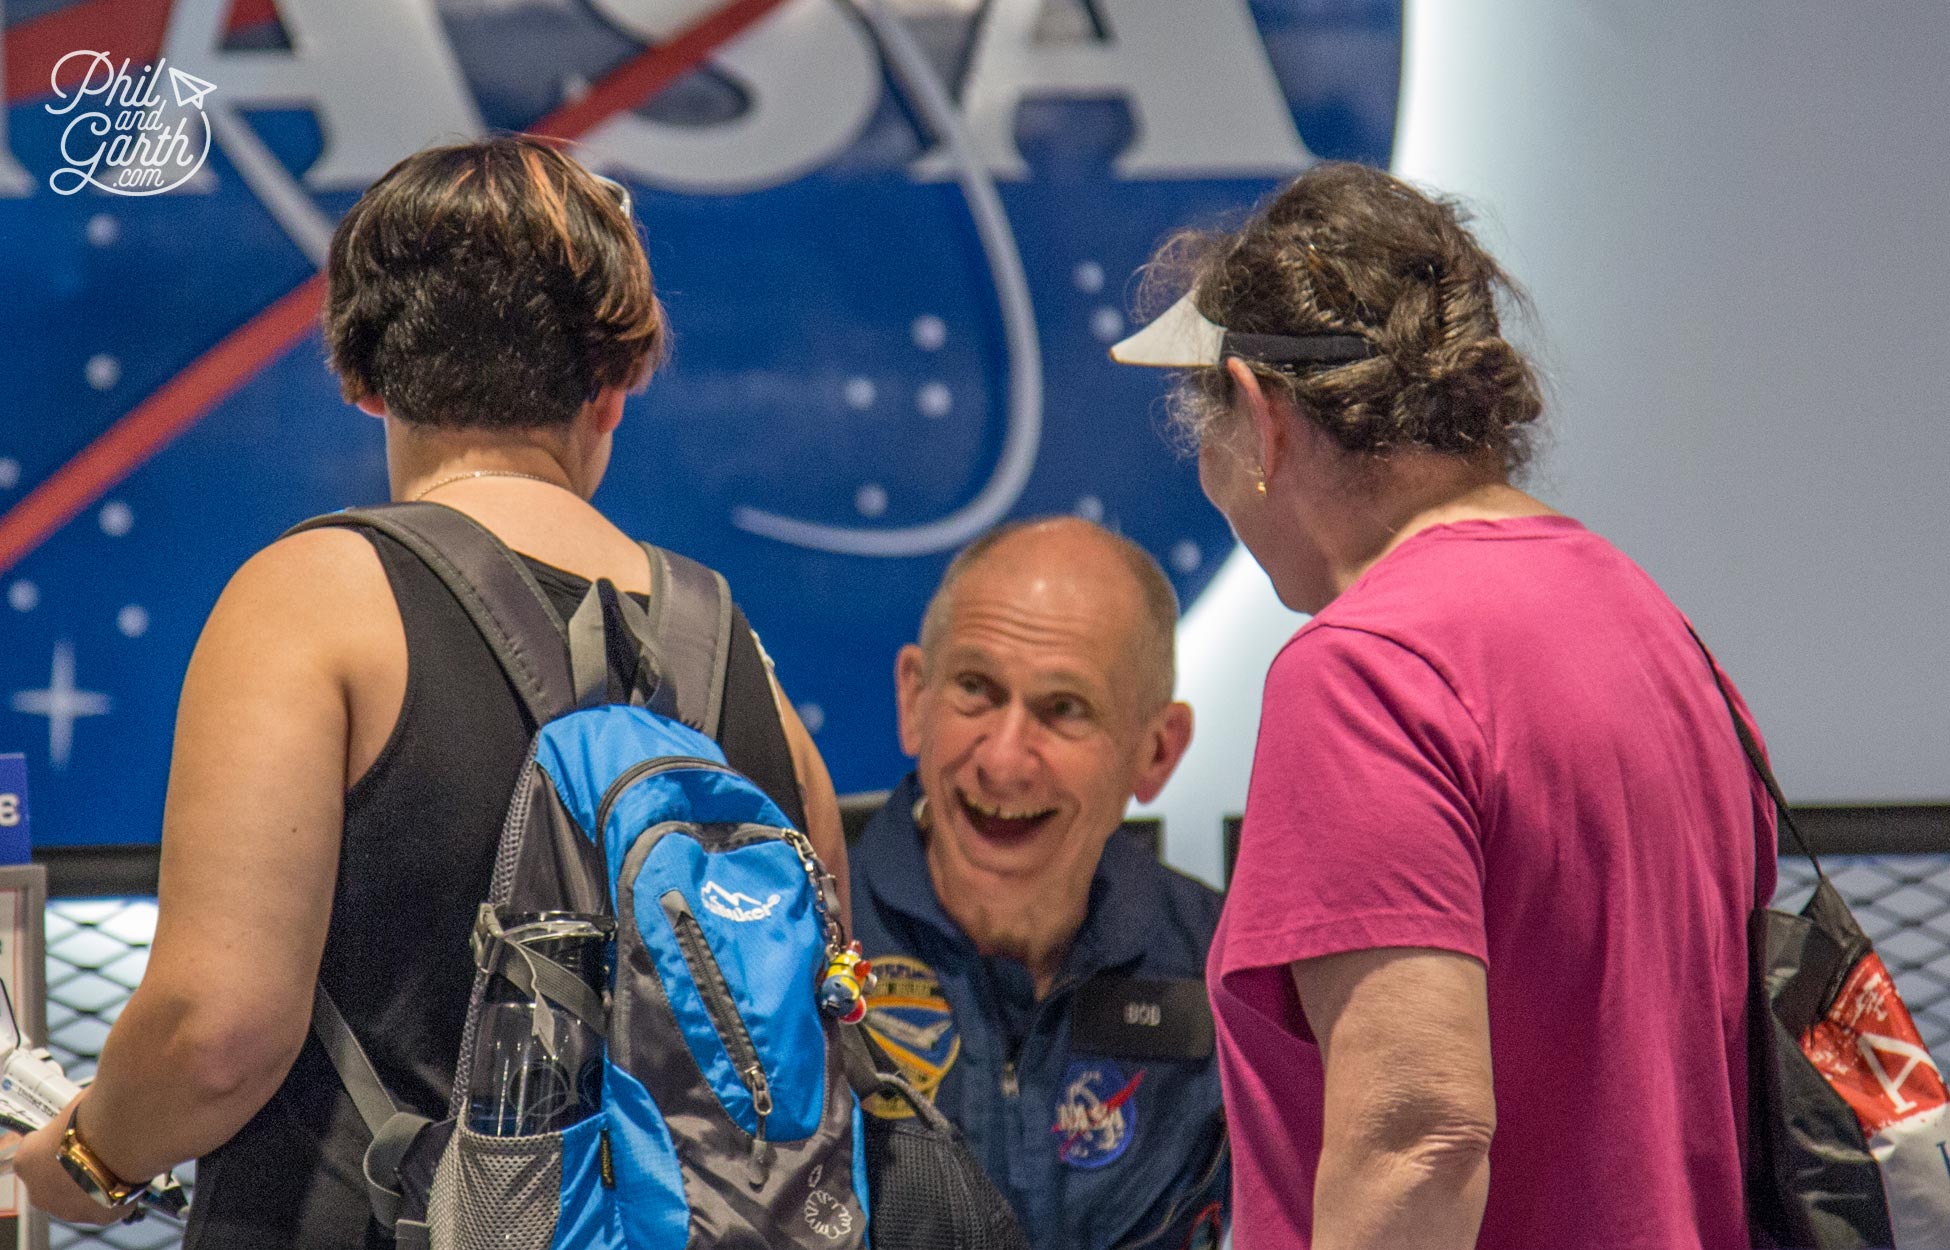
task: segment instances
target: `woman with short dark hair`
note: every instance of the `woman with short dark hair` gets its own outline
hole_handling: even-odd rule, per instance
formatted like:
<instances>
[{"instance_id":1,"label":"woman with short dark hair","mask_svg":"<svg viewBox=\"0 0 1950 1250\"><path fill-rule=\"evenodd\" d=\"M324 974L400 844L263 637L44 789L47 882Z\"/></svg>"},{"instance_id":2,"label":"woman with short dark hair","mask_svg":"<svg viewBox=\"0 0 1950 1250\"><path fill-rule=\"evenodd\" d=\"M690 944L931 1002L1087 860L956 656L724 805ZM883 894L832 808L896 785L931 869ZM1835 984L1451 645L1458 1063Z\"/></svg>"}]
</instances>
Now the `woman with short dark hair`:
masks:
<instances>
[{"instance_id":1,"label":"woman with short dark hair","mask_svg":"<svg viewBox=\"0 0 1950 1250\"><path fill-rule=\"evenodd\" d=\"M1747 913L1772 890L1772 831L1706 659L1677 609L1623 553L1510 483L1528 454L1541 404L1533 371L1502 333L1497 303L1511 285L1450 204L1372 168L1324 164L1299 177L1233 233L1180 235L1153 272L1188 293L1113 355L1122 361L1184 370L1174 403L1180 429L1197 445L1201 483L1290 608L1314 614L1272 663L1237 864L1208 968L1235 1161L1235 1244L1242 1250L1295 1246L1651 1250L1748 1245L1742 1197Z\"/></svg>"},{"instance_id":2,"label":"woman with short dark hair","mask_svg":"<svg viewBox=\"0 0 1950 1250\"><path fill-rule=\"evenodd\" d=\"M164 818L158 927L146 974L105 1043L96 1082L58 1119L23 1143L15 1163L37 1206L72 1222L114 1218L62 1169L82 1158L108 1178L133 1183L200 1155L189 1250L313 1250L394 1244L372 1218L361 1163L369 1135L328 1057L307 1035L315 985L324 985L393 1096L418 1115L444 1116L475 971L469 944L477 906L488 894L498 835L535 726L459 600L398 541L365 528L320 528L288 536L257 554L234 576L206 624L185 680ZM346 397L383 422L392 499L439 502L473 518L516 552L559 615L567 618L597 578L638 596L656 592L644 550L591 506L629 390L647 379L668 333L624 191L542 141L514 135L409 156L371 187L337 227L328 259L327 342ZM837 807L823 763L735 610L718 740L729 759L802 825L834 873L846 867Z\"/></svg>"}]
</instances>

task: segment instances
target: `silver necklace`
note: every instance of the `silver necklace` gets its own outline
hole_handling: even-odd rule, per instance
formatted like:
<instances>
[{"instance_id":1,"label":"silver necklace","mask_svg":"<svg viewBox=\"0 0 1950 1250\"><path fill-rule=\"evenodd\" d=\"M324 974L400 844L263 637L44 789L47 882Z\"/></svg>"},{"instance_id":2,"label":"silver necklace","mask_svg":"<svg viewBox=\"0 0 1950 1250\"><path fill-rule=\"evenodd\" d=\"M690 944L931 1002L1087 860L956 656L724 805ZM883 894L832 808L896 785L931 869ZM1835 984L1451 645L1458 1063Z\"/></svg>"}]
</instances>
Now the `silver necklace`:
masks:
<instances>
[{"instance_id":1,"label":"silver necklace","mask_svg":"<svg viewBox=\"0 0 1950 1250\"><path fill-rule=\"evenodd\" d=\"M413 501L420 501L437 489L464 480L492 477L512 478L535 481L560 487L560 484L541 476L522 472L502 470L479 470L461 473L440 479L413 496Z\"/></svg>"}]
</instances>

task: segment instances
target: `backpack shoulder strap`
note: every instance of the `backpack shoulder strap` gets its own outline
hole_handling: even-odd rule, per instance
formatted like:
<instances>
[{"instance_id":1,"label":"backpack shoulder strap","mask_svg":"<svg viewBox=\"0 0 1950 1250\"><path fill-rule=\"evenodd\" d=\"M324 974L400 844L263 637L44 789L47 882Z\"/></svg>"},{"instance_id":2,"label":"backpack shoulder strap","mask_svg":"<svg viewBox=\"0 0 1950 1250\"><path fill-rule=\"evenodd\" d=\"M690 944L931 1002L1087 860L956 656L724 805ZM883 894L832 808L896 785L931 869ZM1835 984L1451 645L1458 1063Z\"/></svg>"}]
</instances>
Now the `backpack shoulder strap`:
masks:
<instances>
[{"instance_id":1,"label":"backpack shoulder strap","mask_svg":"<svg viewBox=\"0 0 1950 1250\"><path fill-rule=\"evenodd\" d=\"M376 1217L388 1230L394 1226L401 1197L398 1181L399 1166L416 1138L431 1121L401 1107L390 1094L365 1051L322 984L315 986L312 1031L341 1079L372 1139L361 1163L369 1201Z\"/></svg>"},{"instance_id":2,"label":"backpack shoulder strap","mask_svg":"<svg viewBox=\"0 0 1950 1250\"><path fill-rule=\"evenodd\" d=\"M540 725L575 708L576 696L565 641L565 624L523 562L487 529L460 511L436 503L411 502L342 511L308 519L286 533L333 526L373 528L402 544L434 572L460 602L513 685L534 724Z\"/></svg>"},{"instance_id":3,"label":"backpack shoulder strap","mask_svg":"<svg viewBox=\"0 0 1950 1250\"><path fill-rule=\"evenodd\" d=\"M722 575L689 558L643 542L653 573L651 616L656 639L675 691L676 718L716 740L722 717L734 608L727 585Z\"/></svg>"},{"instance_id":4,"label":"backpack shoulder strap","mask_svg":"<svg viewBox=\"0 0 1950 1250\"><path fill-rule=\"evenodd\" d=\"M401 1109L385 1086L368 1055L321 983L315 989L311 1030L339 1074L362 1120L373 1134Z\"/></svg>"}]
</instances>

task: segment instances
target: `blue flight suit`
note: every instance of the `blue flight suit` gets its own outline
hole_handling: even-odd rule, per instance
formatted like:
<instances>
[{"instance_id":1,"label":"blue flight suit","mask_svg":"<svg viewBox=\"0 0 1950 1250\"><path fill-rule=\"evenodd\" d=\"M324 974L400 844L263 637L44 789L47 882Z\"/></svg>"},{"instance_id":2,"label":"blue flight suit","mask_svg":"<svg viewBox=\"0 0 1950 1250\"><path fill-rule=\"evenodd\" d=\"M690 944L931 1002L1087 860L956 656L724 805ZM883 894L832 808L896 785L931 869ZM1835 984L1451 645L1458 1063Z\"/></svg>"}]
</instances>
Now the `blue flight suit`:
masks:
<instances>
[{"instance_id":1,"label":"blue flight suit","mask_svg":"<svg viewBox=\"0 0 1950 1250\"><path fill-rule=\"evenodd\" d=\"M1219 893L1162 865L1138 840L1113 835L1094 875L1086 917L1047 999L1038 1004L1029 970L1011 959L983 957L943 910L934 891L912 810L921 791L911 773L867 826L849 854L854 930L878 975L866 1022L892 1057L966 1136L1038 1250L1099 1250L1217 1246L1230 1211L1229 1168L1216 1057L1134 1058L1072 1049L1073 1017L1080 988L1100 977L1099 986L1201 978L1222 902ZM869 1113L901 1109L868 1100ZM1204 1008L1196 985L1178 985Z\"/></svg>"}]
</instances>

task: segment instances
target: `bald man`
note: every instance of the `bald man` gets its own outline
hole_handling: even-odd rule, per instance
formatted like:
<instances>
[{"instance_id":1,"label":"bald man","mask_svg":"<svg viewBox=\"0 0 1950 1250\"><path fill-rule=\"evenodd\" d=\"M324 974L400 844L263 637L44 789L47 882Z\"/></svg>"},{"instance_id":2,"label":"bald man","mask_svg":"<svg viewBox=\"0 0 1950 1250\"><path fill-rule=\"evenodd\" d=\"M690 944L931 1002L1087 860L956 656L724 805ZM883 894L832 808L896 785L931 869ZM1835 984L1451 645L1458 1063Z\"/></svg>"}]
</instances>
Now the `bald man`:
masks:
<instances>
[{"instance_id":1,"label":"bald man","mask_svg":"<svg viewBox=\"0 0 1950 1250\"><path fill-rule=\"evenodd\" d=\"M903 648L895 664L902 746L918 763L851 849L855 927L879 975L866 1021L886 1051L963 1131L1039 1250L1215 1246L1225 1226L1229 1174L1211 1022L1200 977L1221 905L1218 893L1165 867L1134 838L1114 837L1130 800L1155 798L1183 755L1193 727L1190 708L1172 701L1176 600L1166 576L1142 549L1090 523L1067 517L995 530L955 558L927 609L919 643ZM870 1114L901 1114L906 1108L869 1099Z\"/></svg>"}]
</instances>

